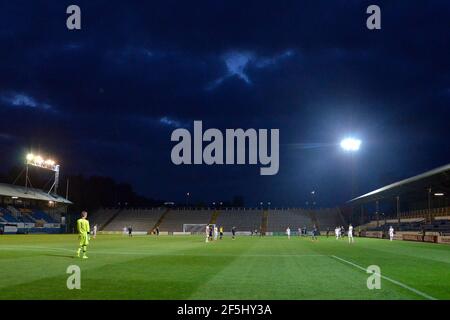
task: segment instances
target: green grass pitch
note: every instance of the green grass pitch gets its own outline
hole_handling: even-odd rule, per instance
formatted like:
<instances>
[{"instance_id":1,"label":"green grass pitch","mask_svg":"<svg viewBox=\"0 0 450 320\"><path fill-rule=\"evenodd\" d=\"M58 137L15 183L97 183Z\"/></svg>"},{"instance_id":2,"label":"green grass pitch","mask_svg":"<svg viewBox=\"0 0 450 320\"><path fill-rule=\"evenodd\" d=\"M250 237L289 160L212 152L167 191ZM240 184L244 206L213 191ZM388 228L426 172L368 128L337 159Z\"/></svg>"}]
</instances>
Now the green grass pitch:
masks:
<instances>
[{"instance_id":1,"label":"green grass pitch","mask_svg":"<svg viewBox=\"0 0 450 320\"><path fill-rule=\"evenodd\" d=\"M322 237L314 243L308 238L293 237L289 240L285 237L239 237L233 241L229 237L210 243L205 243L202 236L138 236L131 238L120 235L100 235L91 241L88 252L89 259L83 260L74 257L77 246L77 235L5 235L0 237L0 299L295 299L450 299L450 246L422 243L361 238L355 238L355 244L349 245L346 239L338 240ZM78 265L81 269L81 290L68 290L66 284L69 275L66 271L69 265ZM378 265L381 269L381 289L369 290L367 286L368 275L365 270L369 265Z\"/></svg>"}]
</instances>

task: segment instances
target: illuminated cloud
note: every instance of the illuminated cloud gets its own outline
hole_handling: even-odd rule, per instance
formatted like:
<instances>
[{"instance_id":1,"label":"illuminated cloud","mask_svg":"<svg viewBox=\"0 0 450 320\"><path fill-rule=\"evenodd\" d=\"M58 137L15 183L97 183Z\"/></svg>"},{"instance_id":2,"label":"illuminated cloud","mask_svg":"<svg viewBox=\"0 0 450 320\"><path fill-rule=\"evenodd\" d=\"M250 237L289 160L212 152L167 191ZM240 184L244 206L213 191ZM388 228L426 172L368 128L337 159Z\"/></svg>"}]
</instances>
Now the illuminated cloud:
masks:
<instances>
[{"instance_id":1,"label":"illuminated cloud","mask_svg":"<svg viewBox=\"0 0 450 320\"><path fill-rule=\"evenodd\" d=\"M181 123L180 121L173 119L170 118L166 116L164 116L159 119L159 123L166 126L175 127L180 127Z\"/></svg>"},{"instance_id":2,"label":"illuminated cloud","mask_svg":"<svg viewBox=\"0 0 450 320\"><path fill-rule=\"evenodd\" d=\"M228 52L221 57L227 69L227 73L223 76L215 80L206 87L207 90L212 90L218 87L226 80L230 78L235 77L245 82L247 84L251 86L252 82L246 71L249 67L255 67L261 69L278 64L281 61L294 55L296 53L292 50L287 50L282 53L271 57L259 57L254 53L247 51L232 51Z\"/></svg>"},{"instance_id":3,"label":"illuminated cloud","mask_svg":"<svg viewBox=\"0 0 450 320\"><path fill-rule=\"evenodd\" d=\"M255 66L258 68L264 68L275 65L283 60L284 60L293 56L294 56L295 52L292 50L286 50L286 51L273 57L268 57L270 58L264 57L260 58L255 61Z\"/></svg>"},{"instance_id":4,"label":"illuminated cloud","mask_svg":"<svg viewBox=\"0 0 450 320\"><path fill-rule=\"evenodd\" d=\"M33 97L27 94L23 93L14 92L10 92L5 94L0 94L0 101L7 105L11 107L20 108L29 108L34 109L49 110L53 107L46 103L37 100Z\"/></svg>"}]
</instances>

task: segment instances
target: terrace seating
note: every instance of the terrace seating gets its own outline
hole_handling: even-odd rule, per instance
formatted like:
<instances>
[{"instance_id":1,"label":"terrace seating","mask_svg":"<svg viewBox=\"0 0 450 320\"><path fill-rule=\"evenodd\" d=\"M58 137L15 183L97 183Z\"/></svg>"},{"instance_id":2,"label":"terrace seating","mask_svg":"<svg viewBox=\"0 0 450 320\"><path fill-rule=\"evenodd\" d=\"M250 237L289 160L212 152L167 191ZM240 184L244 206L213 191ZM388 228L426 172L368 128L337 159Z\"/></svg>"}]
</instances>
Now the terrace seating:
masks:
<instances>
[{"instance_id":1,"label":"terrace seating","mask_svg":"<svg viewBox=\"0 0 450 320\"><path fill-rule=\"evenodd\" d=\"M7 205L7 209L11 214L12 215L16 217L22 214L21 213L18 209L17 209L14 207L9 205L8 207Z\"/></svg>"},{"instance_id":2,"label":"terrace seating","mask_svg":"<svg viewBox=\"0 0 450 320\"><path fill-rule=\"evenodd\" d=\"M124 227L132 226L133 231L147 231L153 227L165 210L156 208L157 209L126 209L121 211L104 229L104 231L122 231ZM116 213L118 209L111 209L108 211L106 211L102 218L105 223L110 218ZM97 222L100 220L95 220L97 224L102 225ZM91 226L95 225L91 220ZM94 215L97 216L97 213Z\"/></svg>"},{"instance_id":3,"label":"terrace seating","mask_svg":"<svg viewBox=\"0 0 450 320\"><path fill-rule=\"evenodd\" d=\"M35 210L32 215L36 220L43 220L48 223L56 223L56 221L46 213L42 211Z\"/></svg>"},{"instance_id":4,"label":"terrace seating","mask_svg":"<svg viewBox=\"0 0 450 320\"><path fill-rule=\"evenodd\" d=\"M19 216L18 215L16 219L21 222L26 223L33 223L36 221L34 220L27 214L23 214Z\"/></svg>"},{"instance_id":5,"label":"terrace seating","mask_svg":"<svg viewBox=\"0 0 450 320\"><path fill-rule=\"evenodd\" d=\"M262 215L263 211L258 209L251 209L249 210L221 210L217 218L216 225L224 227L224 231L231 231L232 226L236 227L236 231L246 231L259 230L261 226L262 222Z\"/></svg>"},{"instance_id":6,"label":"terrace seating","mask_svg":"<svg viewBox=\"0 0 450 320\"><path fill-rule=\"evenodd\" d=\"M116 208L103 208L89 214L88 219L92 228L95 224L96 225L100 228L117 213L120 209Z\"/></svg>"},{"instance_id":7,"label":"terrace seating","mask_svg":"<svg viewBox=\"0 0 450 320\"><path fill-rule=\"evenodd\" d=\"M367 231L381 231L385 230L391 226L397 231L410 231L419 232L423 230L427 232L431 232L446 233L450 232L450 220L442 219L435 220L431 223L425 223L424 219L416 219L410 222L405 222L401 219L400 225L397 220L387 220L393 222L388 224L377 227L368 228Z\"/></svg>"},{"instance_id":8,"label":"terrace seating","mask_svg":"<svg viewBox=\"0 0 450 320\"><path fill-rule=\"evenodd\" d=\"M210 222L212 211L208 210L170 210L166 215L163 220L159 228L161 231L178 232L183 231L183 224L207 224Z\"/></svg>"},{"instance_id":9,"label":"terrace seating","mask_svg":"<svg viewBox=\"0 0 450 320\"><path fill-rule=\"evenodd\" d=\"M337 208L331 208L329 209L318 209L314 211L315 218L317 219L317 222L319 226L319 229L323 231L327 229L334 230L336 226L342 225L344 223L343 222L340 218L339 213L339 209Z\"/></svg>"},{"instance_id":10,"label":"terrace seating","mask_svg":"<svg viewBox=\"0 0 450 320\"><path fill-rule=\"evenodd\" d=\"M306 211L299 209L291 209L287 210L270 210L268 218L268 226L267 231L272 232L283 232L289 227L294 231L300 228L304 228L311 229L313 224L309 216Z\"/></svg>"},{"instance_id":11,"label":"terrace seating","mask_svg":"<svg viewBox=\"0 0 450 320\"><path fill-rule=\"evenodd\" d=\"M2 216L3 220L5 220L5 222L15 223L20 222L13 216L9 210L4 208L0 207L0 212Z\"/></svg>"},{"instance_id":12,"label":"terrace seating","mask_svg":"<svg viewBox=\"0 0 450 320\"><path fill-rule=\"evenodd\" d=\"M183 231L183 225L188 224L207 224L211 222L214 212L215 224L224 228L225 232L229 232L233 226L239 231L248 232L254 230L259 230L262 226L263 214L263 210L255 208L250 209L238 208L231 208L226 210L204 209L171 209L167 211L159 226L160 231L175 232L179 232ZM101 209L91 215L89 219L92 225L97 224L100 228L105 222L110 221L103 230L108 231L122 231L124 227L131 226L136 231L147 231L152 229L166 210L162 208L156 208L152 209L126 209L118 211L120 209ZM267 232L284 232L288 226L294 231L301 227L305 227L310 230L314 223L311 219L309 211L301 209L270 209L267 215ZM329 226L333 230L339 217L337 209L327 210L317 211L317 220L323 230Z\"/></svg>"}]
</instances>

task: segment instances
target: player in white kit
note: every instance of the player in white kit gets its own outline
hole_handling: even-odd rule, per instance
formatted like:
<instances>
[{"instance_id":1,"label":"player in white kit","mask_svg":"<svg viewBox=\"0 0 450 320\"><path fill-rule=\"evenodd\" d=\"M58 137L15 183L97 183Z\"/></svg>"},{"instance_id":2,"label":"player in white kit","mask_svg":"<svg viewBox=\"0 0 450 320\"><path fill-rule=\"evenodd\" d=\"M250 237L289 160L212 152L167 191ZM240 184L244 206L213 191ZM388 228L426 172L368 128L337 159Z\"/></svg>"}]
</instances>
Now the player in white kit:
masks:
<instances>
[{"instance_id":1,"label":"player in white kit","mask_svg":"<svg viewBox=\"0 0 450 320\"><path fill-rule=\"evenodd\" d=\"M340 236L340 229L341 228L337 227L335 229L336 240L339 240Z\"/></svg>"},{"instance_id":2,"label":"player in white kit","mask_svg":"<svg viewBox=\"0 0 450 320\"><path fill-rule=\"evenodd\" d=\"M218 229L215 225L214 230L214 240L217 240L218 236Z\"/></svg>"},{"instance_id":3,"label":"player in white kit","mask_svg":"<svg viewBox=\"0 0 450 320\"><path fill-rule=\"evenodd\" d=\"M394 228L391 226L390 225L389 232L390 241L393 241L394 235Z\"/></svg>"},{"instance_id":4,"label":"player in white kit","mask_svg":"<svg viewBox=\"0 0 450 320\"><path fill-rule=\"evenodd\" d=\"M289 240L290 238L291 231L289 227L286 229L286 233L288 237Z\"/></svg>"},{"instance_id":5,"label":"player in white kit","mask_svg":"<svg viewBox=\"0 0 450 320\"><path fill-rule=\"evenodd\" d=\"M210 229L209 225L206 225L205 231L206 239L205 241L206 243L210 241L209 240Z\"/></svg>"},{"instance_id":6,"label":"player in white kit","mask_svg":"<svg viewBox=\"0 0 450 320\"><path fill-rule=\"evenodd\" d=\"M354 243L353 232L353 227L350 223L348 231L348 235L349 243Z\"/></svg>"},{"instance_id":7,"label":"player in white kit","mask_svg":"<svg viewBox=\"0 0 450 320\"><path fill-rule=\"evenodd\" d=\"M97 238L96 237L97 229L97 225L94 225L93 230L93 239Z\"/></svg>"}]
</instances>

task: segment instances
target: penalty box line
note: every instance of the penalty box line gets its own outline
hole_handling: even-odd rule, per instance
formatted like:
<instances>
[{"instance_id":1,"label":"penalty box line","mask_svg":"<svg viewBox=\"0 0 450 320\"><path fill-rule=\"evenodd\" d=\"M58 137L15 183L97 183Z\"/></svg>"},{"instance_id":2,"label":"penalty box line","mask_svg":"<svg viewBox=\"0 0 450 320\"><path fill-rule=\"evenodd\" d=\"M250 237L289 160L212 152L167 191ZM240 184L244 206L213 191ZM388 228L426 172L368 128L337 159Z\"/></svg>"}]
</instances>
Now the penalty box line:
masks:
<instances>
[{"instance_id":1,"label":"penalty box line","mask_svg":"<svg viewBox=\"0 0 450 320\"><path fill-rule=\"evenodd\" d=\"M429 300L439 300L427 294L409 286L398 281L383 275L376 273L374 274L376 274L382 278L390 282L410 291ZM367 271L367 269L352 262L336 256L335 255L331 255L331 257L353 266L365 272Z\"/></svg>"}]
</instances>

